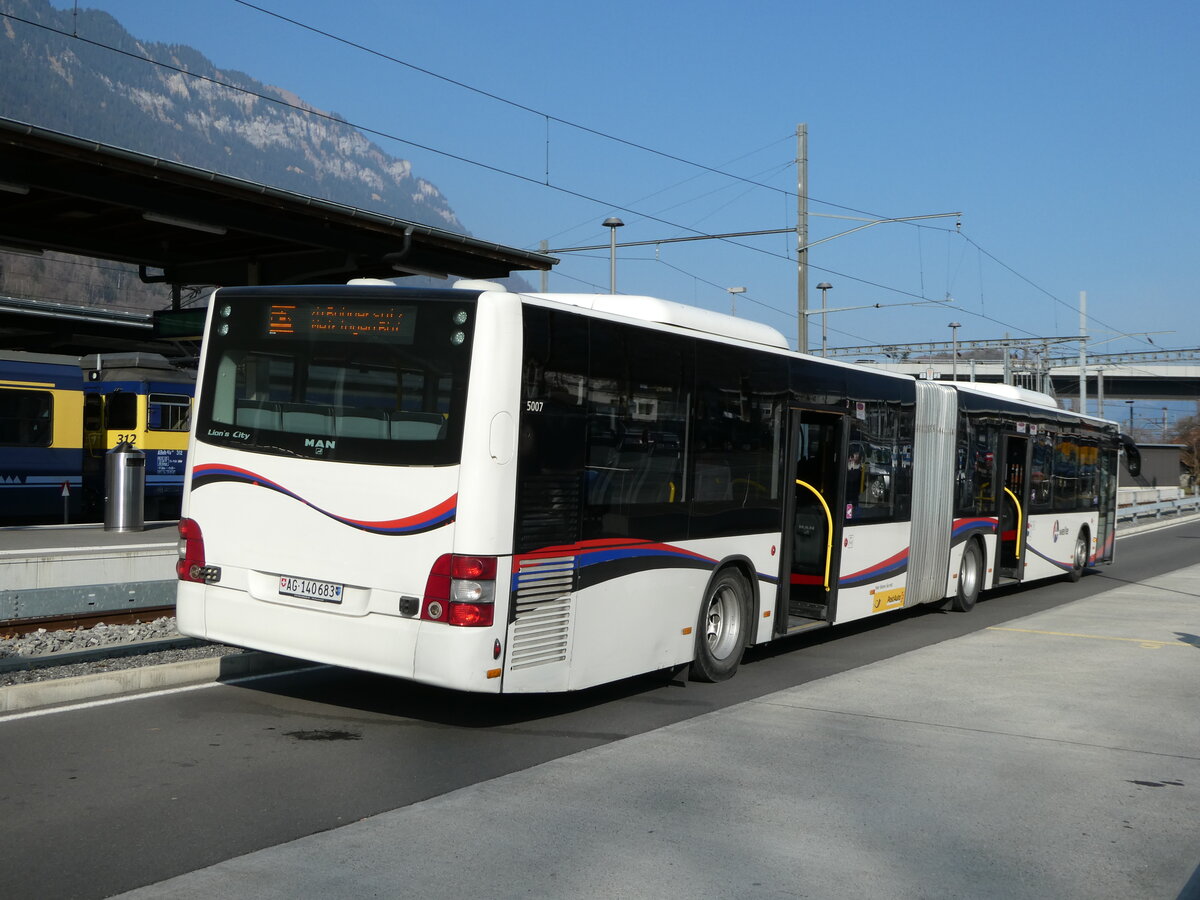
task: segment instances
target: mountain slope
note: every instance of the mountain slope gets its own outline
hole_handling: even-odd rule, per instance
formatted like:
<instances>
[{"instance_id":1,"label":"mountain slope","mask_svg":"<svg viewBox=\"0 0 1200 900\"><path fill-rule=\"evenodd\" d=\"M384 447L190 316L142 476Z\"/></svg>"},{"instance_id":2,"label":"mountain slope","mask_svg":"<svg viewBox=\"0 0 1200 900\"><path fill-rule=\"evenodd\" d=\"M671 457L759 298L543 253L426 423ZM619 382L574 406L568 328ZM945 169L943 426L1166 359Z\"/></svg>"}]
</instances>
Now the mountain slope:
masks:
<instances>
[{"instance_id":1,"label":"mountain slope","mask_svg":"<svg viewBox=\"0 0 1200 900\"><path fill-rule=\"evenodd\" d=\"M288 91L262 84L244 73L220 70L193 47L139 42L107 13L93 10L57 11L44 0L0 0L0 36L0 115L55 130L265 184L462 233L464 229L439 189L413 174L410 162L391 156L336 116L316 110ZM166 65L160 67L133 57L149 57Z\"/></svg>"}]
</instances>

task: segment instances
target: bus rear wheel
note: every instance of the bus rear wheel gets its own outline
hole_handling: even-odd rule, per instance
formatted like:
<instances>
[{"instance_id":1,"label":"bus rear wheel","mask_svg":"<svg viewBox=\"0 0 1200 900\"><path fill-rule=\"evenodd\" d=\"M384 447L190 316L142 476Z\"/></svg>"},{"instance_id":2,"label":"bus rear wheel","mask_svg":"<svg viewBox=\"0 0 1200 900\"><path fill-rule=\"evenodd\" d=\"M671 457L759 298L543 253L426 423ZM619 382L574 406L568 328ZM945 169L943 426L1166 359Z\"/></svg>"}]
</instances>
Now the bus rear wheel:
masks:
<instances>
[{"instance_id":1,"label":"bus rear wheel","mask_svg":"<svg viewBox=\"0 0 1200 900\"><path fill-rule=\"evenodd\" d=\"M952 605L955 611L968 612L975 606L982 588L983 578L983 552L977 540L969 540L964 548L958 579L957 589Z\"/></svg>"},{"instance_id":2,"label":"bus rear wheel","mask_svg":"<svg viewBox=\"0 0 1200 900\"><path fill-rule=\"evenodd\" d=\"M1071 582L1076 582L1080 580L1088 563L1089 548L1088 536L1086 531L1081 530L1077 537L1073 554L1071 567L1067 574L1067 579Z\"/></svg>"},{"instance_id":3,"label":"bus rear wheel","mask_svg":"<svg viewBox=\"0 0 1200 900\"><path fill-rule=\"evenodd\" d=\"M691 666L690 676L694 681L715 682L726 680L734 675L743 655L749 618L749 590L743 578L735 572L727 569L718 575L708 588L700 610L696 638L695 656Z\"/></svg>"}]
</instances>

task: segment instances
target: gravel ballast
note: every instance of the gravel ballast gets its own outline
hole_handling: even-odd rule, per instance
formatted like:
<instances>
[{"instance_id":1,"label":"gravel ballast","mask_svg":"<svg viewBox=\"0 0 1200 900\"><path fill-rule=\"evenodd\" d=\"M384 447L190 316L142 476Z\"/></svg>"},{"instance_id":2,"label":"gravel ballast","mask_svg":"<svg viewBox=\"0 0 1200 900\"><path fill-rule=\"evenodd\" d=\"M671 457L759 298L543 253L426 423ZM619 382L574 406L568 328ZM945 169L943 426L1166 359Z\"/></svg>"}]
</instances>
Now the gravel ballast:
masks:
<instances>
[{"instance_id":1,"label":"gravel ballast","mask_svg":"<svg viewBox=\"0 0 1200 900\"><path fill-rule=\"evenodd\" d=\"M242 654L246 652L240 648L204 642L184 637L177 631L174 617L163 617L152 621L117 625L98 624L90 628L50 631L42 629L26 634L0 639L0 686L23 684L207 658Z\"/></svg>"}]
</instances>

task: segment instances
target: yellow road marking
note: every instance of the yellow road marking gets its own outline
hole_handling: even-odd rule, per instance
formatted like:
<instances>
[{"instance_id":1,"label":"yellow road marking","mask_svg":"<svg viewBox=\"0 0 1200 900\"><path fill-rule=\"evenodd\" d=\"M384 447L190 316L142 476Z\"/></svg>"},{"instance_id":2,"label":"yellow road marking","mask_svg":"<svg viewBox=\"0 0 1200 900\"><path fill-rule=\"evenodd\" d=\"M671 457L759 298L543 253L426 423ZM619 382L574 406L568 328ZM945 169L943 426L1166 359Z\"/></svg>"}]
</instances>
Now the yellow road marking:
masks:
<instances>
[{"instance_id":1,"label":"yellow road marking","mask_svg":"<svg viewBox=\"0 0 1200 900\"><path fill-rule=\"evenodd\" d=\"M1032 629L1010 628L995 626L990 626L988 630L1079 638L1095 640L1126 642L1135 643L1147 649L1156 649L1164 647L1194 647L1194 645L1183 641L1164 641L1149 639L1129 638L1058 632Z\"/></svg>"}]
</instances>

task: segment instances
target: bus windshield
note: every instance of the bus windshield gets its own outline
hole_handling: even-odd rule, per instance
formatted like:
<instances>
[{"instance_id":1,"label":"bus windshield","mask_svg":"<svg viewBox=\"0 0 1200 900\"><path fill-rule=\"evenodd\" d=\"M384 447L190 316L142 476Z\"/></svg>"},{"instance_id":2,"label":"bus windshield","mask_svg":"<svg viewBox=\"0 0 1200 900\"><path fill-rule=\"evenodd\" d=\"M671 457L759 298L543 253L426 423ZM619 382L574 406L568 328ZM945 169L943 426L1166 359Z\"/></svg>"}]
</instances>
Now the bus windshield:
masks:
<instances>
[{"instance_id":1,"label":"bus windshield","mask_svg":"<svg viewBox=\"0 0 1200 900\"><path fill-rule=\"evenodd\" d=\"M251 297L217 295L208 350L197 436L200 441L249 451L341 462L420 465L445 465L459 462L474 313L474 298L453 302L407 298L401 303L382 298L347 303L335 296L290 297L284 302L261 294Z\"/></svg>"}]
</instances>

